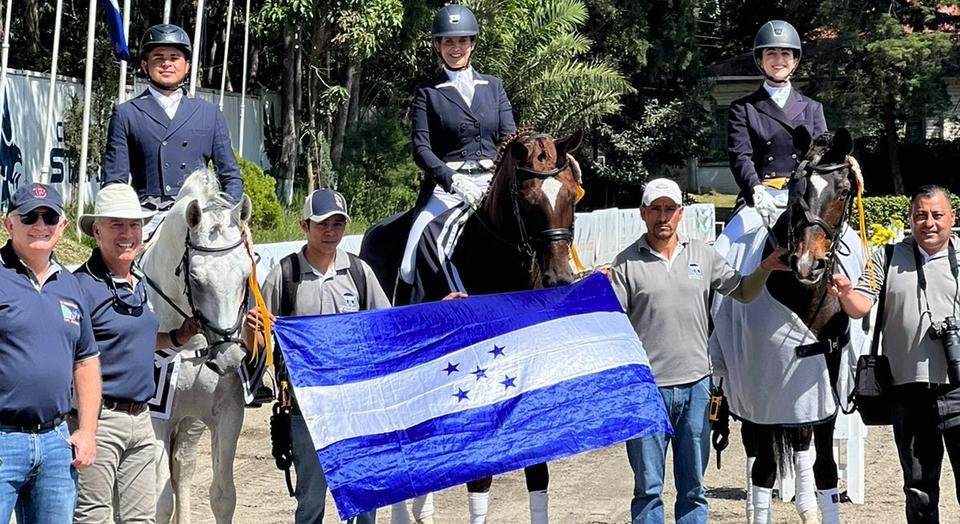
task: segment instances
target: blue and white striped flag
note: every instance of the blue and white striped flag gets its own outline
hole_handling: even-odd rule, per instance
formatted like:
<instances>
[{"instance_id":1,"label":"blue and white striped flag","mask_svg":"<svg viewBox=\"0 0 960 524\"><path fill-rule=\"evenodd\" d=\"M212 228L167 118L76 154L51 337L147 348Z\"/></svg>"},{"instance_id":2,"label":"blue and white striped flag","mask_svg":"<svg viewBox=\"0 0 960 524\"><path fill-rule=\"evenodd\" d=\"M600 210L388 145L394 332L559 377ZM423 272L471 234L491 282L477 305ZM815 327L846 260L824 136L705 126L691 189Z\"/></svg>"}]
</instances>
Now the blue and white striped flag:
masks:
<instances>
[{"instance_id":1,"label":"blue and white striped flag","mask_svg":"<svg viewBox=\"0 0 960 524\"><path fill-rule=\"evenodd\" d=\"M128 49L126 37L124 33L121 11L117 0L101 0L105 13L105 20L111 40L114 56L119 60L130 62L131 58Z\"/></svg>"},{"instance_id":2,"label":"blue and white striped flag","mask_svg":"<svg viewBox=\"0 0 960 524\"><path fill-rule=\"evenodd\" d=\"M287 364L297 397L342 519L422 494L661 431L672 431L644 351L606 278L596 274L577 284L553 289L475 297L363 313L278 319L275 332Z\"/></svg>"}]
</instances>

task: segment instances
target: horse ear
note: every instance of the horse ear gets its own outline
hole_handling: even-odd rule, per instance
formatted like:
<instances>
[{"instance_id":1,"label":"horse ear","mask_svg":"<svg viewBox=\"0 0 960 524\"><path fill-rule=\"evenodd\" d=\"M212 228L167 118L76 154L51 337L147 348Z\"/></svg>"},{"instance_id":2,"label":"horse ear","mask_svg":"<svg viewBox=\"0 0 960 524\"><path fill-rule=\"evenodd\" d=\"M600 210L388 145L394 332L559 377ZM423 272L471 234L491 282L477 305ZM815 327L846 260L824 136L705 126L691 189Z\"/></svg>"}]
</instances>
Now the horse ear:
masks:
<instances>
[{"instance_id":1,"label":"horse ear","mask_svg":"<svg viewBox=\"0 0 960 524\"><path fill-rule=\"evenodd\" d=\"M239 223L247 223L252 215L252 203L247 194L243 194L240 203L235 206L232 213Z\"/></svg>"},{"instance_id":2,"label":"horse ear","mask_svg":"<svg viewBox=\"0 0 960 524\"><path fill-rule=\"evenodd\" d=\"M528 152L527 147L523 144L517 141L510 142L510 154L518 163L522 163L526 161L528 157Z\"/></svg>"},{"instance_id":3,"label":"horse ear","mask_svg":"<svg viewBox=\"0 0 960 524\"><path fill-rule=\"evenodd\" d=\"M578 149L582 143L583 137L583 131L579 129L574 132L574 133L567 137L555 142L555 147L557 151L557 157L561 158L570 153Z\"/></svg>"},{"instance_id":4,"label":"horse ear","mask_svg":"<svg viewBox=\"0 0 960 524\"><path fill-rule=\"evenodd\" d=\"M812 144L813 138L804 126L798 126L793 132L793 138L794 144L802 154L806 154Z\"/></svg>"},{"instance_id":5,"label":"horse ear","mask_svg":"<svg viewBox=\"0 0 960 524\"><path fill-rule=\"evenodd\" d=\"M849 155L853 152L854 146L854 141L849 131L844 128L840 128L834 133L834 137L832 149L843 154L844 156Z\"/></svg>"},{"instance_id":6,"label":"horse ear","mask_svg":"<svg viewBox=\"0 0 960 524\"><path fill-rule=\"evenodd\" d=\"M188 203L185 216L188 227L193 228L199 225L201 220L202 210L199 203L195 198Z\"/></svg>"}]
</instances>

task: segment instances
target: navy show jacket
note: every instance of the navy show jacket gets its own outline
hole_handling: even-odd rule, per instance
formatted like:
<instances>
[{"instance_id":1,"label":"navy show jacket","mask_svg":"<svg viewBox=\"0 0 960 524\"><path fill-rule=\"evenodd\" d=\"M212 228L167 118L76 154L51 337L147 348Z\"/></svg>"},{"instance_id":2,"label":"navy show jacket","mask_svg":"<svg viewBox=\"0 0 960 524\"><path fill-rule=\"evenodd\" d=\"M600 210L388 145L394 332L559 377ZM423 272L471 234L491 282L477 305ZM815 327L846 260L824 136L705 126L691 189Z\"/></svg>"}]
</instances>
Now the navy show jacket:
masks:
<instances>
[{"instance_id":1,"label":"navy show jacket","mask_svg":"<svg viewBox=\"0 0 960 524\"><path fill-rule=\"evenodd\" d=\"M743 196L749 199L752 194L752 187L769 178L789 177L796 169L805 152L794 146L793 131L803 126L813 138L827 130L822 104L797 92L793 87L782 110L772 99L762 86L758 90L732 103L729 109L728 128L728 149L730 168Z\"/></svg>"},{"instance_id":2,"label":"navy show jacket","mask_svg":"<svg viewBox=\"0 0 960 524\"><path fill-rule=\"evenodd\" d=\"M149 90L145 90L142 94L114 108L109 124L107 144L102 159L102 185L131 182L142 202L149 197L158 198L162 201L170 201L175 198L188 175L197 169L205 167L212 160L223 190L234 203L240 202L243 192L243 184L224 116L217 106L204 100L183 96L172 121Z\"/></svg>"},{"instance_id":3,"label":"navy show jacket","mask_svg":"<svg viewBox=\"0 0 960 524\"><path fill-rule=\"evenodd\" d=\"M511 105L499 78L475 72L475 93L469 108L454 85L450 82L445 71L441 71L438 75L416 87L412 109L412 137L414 157L417 164L424 172L417 204L423 206L437 185L450 192L453 172L445 163L458 161L495 159L499 143L516 129Z\"/></svg>"}]
</instances>

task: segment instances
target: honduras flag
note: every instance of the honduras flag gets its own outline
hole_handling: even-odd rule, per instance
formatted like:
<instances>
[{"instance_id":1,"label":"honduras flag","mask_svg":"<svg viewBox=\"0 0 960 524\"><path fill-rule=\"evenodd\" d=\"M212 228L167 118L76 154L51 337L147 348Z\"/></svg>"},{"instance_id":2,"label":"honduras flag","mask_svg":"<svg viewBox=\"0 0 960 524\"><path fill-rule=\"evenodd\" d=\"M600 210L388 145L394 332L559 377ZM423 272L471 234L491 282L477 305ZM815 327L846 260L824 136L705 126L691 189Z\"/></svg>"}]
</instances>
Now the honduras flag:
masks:
<instances>
[{"instance_id":1,"label":"honduras flag","mask_svg":"<svg viewBox=\"0 0 960 524\"><path fill-rule=\"evenodd\" d=\"M466 298L355 314L280 318L274 327L299 403L342 519L433 491L658 432L671 432L663 401L655 385L646 354L605 276L594 275L576 284L559 288Z\"/></svg>"},{"instance_id":2,"label":"honduras flag","mask_svg":"<svg viewBox=\"0 0 960 524\"><path fill-rule=\"evenodd\" d=\"M131 58L128 49L126 37L123 28L123 22L119 5L117 0L101 0L106 16L106 22L112 45L114 56L119 60L130 62Z\"/></svg>"}]
</instances>

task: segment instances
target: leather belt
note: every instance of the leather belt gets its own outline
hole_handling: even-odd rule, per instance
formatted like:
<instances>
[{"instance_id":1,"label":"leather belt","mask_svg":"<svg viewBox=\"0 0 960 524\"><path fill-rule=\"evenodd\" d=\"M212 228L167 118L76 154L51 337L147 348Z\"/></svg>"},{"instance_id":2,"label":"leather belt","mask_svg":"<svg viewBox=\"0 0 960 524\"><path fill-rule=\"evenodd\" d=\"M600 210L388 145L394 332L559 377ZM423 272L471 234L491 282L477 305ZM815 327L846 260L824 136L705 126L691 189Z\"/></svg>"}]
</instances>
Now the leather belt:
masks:
<instances>
[{"instance_id":1,"label":"leather belt","mask_svg":"<svg viewBox=\"0 0 960 524\"><path fill-rule=\"evenodd\" d=\"M0 431L27 433L41 433L49 431L58 426L66 420L65 415L60 415L51 421L38 424L28 425L24 425L16 423L10 423L6 420L0 418Z\"/></svg>"},{"instance_id":2,"label":"leather belt","mask_svg":"<svg viewBox=\"0 0 960 524\"><path fill-rule=\"evenodd\" d=\"M483 169L482 167L477 167L479 168L457 169L456 172L460 174L471 175L476 175L491 174L491 171L487 169Z\"/></svg>"},{"instance_id":3,"label":"leather belt","mask_svg":"<svg viewBox=\"0 0 960 524\"><path fill-rule=\"evenodd\" d=\"M125 400L104 398L103 401L103 407L109 410L123 412L133 415L137 415L145 411L149 408L145 402L137 402Z\"/></svg>"}]
</instances>

